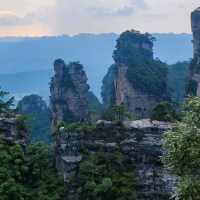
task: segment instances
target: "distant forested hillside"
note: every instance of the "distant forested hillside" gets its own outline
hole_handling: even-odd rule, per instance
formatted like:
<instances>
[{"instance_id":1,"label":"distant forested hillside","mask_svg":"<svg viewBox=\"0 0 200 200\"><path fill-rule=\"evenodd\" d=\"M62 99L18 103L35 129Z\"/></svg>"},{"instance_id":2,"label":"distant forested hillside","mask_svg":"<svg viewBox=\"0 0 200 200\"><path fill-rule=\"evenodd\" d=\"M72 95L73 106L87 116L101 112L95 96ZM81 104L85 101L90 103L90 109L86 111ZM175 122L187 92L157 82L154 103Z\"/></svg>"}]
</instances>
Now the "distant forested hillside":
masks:
<instances>
[{"instance_id":1,"label":"distant forested hillside","mask_svg":"<svg viewBox=\"0 0 200 200\"><path fill-rule=\"evenodd\" d=\"M82 34L72 37L66 36L31 38L0 38L0 85L7 90L18 97L33 93L37 93L41 95L46 99L48 98L49 94L48 83L52 74L52 63L57 58L62 58L66 60L66 62L75 61L80 61L85 67L89 79L89 83L93 92L100 98L100 91L102 79L106 73L109 66L113 63L112 54L118 35L113 33L109 33L107 34L101 34L97 35L93 34ZM155 56L171 64L180 61L185 61L192 57L192 44L191 42L192 36L188 34L152 34L157 38L154 49Z\"/></svg>"},{"instance_id":2,"label":"distant forested hillside","mask_svg":"<svg viewBox=\"0 0 200 200\"><path fill-rule=\"evenodd\" d=\"M186 62L178 62L175 64L169 66L168 71L168 82L169 92L173 102L178 103L176 104L180 104L182 103L184 98L186 94L185 92L187 81L188 76L189 72L189 64L191 63L184 61Z\"/></svg>"}]
</instances>

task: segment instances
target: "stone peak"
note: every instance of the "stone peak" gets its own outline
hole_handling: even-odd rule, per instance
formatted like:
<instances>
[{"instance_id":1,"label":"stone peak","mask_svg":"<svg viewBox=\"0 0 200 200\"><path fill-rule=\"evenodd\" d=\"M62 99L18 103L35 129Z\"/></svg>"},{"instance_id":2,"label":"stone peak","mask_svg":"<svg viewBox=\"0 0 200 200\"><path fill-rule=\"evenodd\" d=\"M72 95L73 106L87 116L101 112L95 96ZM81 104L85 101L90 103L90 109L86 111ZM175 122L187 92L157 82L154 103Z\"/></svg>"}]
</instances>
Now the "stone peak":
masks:
<instances>
[{"instance_id":1,"label":"stone peak","mask_svg":"<svg viewBox=\"0 0 200 200\"><path fill-rule=\"evenodd\" d=\"M65 63L63 59L56 59L54 62L54 66L57 65L65 65Z\"/></svg>"},{"instance_id":2,"label":"stone peak","mask_svg":"<svg viewBox=\"0 0 200 200\"><path fill-rule=\"evenodd\" d=\"M200 7L196 8L192 13L192 15L197 14L199 15L200 11Z\"/></svg>"},{"instance_id":3,"label":"stone peak","mask_svg":"<svg viewBox=\"0 0 200 200\"><path fill-rule=\"evenodd\" d=\"M194 10L195 11L199 11L200 13L200 7L199 7Z\"/></svg>"}]
</instances>

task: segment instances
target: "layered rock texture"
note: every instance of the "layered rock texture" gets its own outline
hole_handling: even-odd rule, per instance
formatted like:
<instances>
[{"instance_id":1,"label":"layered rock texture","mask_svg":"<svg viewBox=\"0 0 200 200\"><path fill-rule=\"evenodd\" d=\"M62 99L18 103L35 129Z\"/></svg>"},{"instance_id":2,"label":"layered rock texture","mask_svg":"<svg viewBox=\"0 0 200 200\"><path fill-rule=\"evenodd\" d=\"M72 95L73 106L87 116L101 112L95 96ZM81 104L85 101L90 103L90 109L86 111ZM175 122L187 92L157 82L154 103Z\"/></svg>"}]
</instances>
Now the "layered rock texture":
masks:
<instances>
[{"instance_id":1,"label":"layered rock texture","mask_svg":"<svg viewBox=\"0 0 200 200\"><path fill-rule=\"evenodd\" d=\"M166 99L167 95L167 69L166 65L158 60L153 60L153 43L154 39L151 35L147 34L142 34L139 32L131 30L133 31L127 31L121 34L117 42L116 48L113 54L113 57L116 63L111 67L103 81L102 93L103 99L107 107L113 104L119 105L122 104L126 105L127 109L137 118L142 118L149 117L153 108L157 105L156 104L162 100Z\"/></svg>"},{"instance_id":2,"label":"layered rock texture","mask_svg":"<svg viewBox=\"0 0 200 200\"><path fill-rule=\"evenodd\" d=\"M192 62L190 66L190 80L188 88L188 93L192 95L195 95L200 96L200 8L198 8L192 12L191 17L191 21L193 36L193 49L194 53Z\"/></svg>"},{"instance_id":3,"label":"layered rock texture","mask_svg":"<svg viewBox=\"0 0 200 200\"><path fill-rule=\"evenodd\" d=\"M55 61L54 66L55 75L52 79L50 87L51 97L50 96L51 102L52 119L53 121L52 126L55 127L61 122L65 122L82 121L88 118L88 107L87 96L89 88L87 81L87 77L83 69L83 66L77 62L69 63L71 64L66 65L63 60L59 59Z\"/></svg>"},{"instance_id":4,"label":"layered rock texture","mask_svg":"<svg viewBox=\"0 0 200 200\"><path fill-rule=\"evenodd\" d=\"M126 160L124 167L126 167L126 164L131 163L131 168L135 175L135 179L136 183L135 187L136 191L136 200L160 200L169 199L174 189L175 178L168 173L164 168L161 162L160 156L162 155L161 143L161 139L164 131L171 129L172 125L170 123L153 121L146 119L136 121L126 122L119 124L106 121L98 121L96 125L93 129L68 129L61 127L57 133L55 147L57 168L64 176L66 183L70 182L72 176L76 176L79 172L79 165L87 159L85 152L90 155L98 154L98 152L105 152L102 154L116 154L120 152ZM74 186L70 193L72 199L80 199L76 196L72 197L76 194L76 183L72 182L69 184ZM78 183L79 179L73 179Z\"/></svg>"},{"instance_id":5,"label":"layered rock texture","mask_svg":"<svg viewBox=\"0 0 200 200\"><path fill-rule=\"evenodd\" d=\"M18 113L26 116L30 118L31 128L31 137L33 142L42 140L45 141L49 141L50 139L50 111L45 101L40 96L36 95L28 95L30 96L26 96L18 103L17 108Z\"/></svg>"},{"instance_id":6,"label":"layered rock texture","mask_svg":"<svg viewBox=\"0 0 200 200\"><path fill-rule=\"evenodd\" d=\"M28 129L27 129L24 121L22 116L13 114L0 114L0 138L1 138L9 144L18 144L22 146L23 148L27 146L30 141L30 135Z\"/></svg>"}]
</instances>

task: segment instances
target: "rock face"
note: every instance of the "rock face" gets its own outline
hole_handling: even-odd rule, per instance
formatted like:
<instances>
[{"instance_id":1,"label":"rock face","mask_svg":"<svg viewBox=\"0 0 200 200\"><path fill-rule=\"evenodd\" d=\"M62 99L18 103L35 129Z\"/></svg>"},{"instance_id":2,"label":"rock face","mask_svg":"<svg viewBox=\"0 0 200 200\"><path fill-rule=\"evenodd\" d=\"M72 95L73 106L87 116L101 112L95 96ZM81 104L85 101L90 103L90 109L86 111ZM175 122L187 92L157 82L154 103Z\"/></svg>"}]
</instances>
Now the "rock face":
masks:
<instances>
[{"instance_id":1,"label":"rock face","mask_svg":"<svg viewBox=\"0 0 200 200\"><path fill-rule=\"evenodd\" d=\"M28 145L29 141L29 132L26 127L22 118L22 116L13 114L1 114L0 117L0 137L4 140L9 144L18 144L22 146L22 147L26 147Z\"/></svg>"},{"instance_id":2,"label":"rock face","mask_svg":"<svg viewBox=\"0 0 200 200\"><path fill-rule=\"evenodd\" d=\"M126 106L128 111L130 111L138 119L150 117L152 109L162 100L166 99L167 95L167 69L165 64L153 59L153 38L148 34L143 34L139 32L131 30L133 31L127 31L121 34L117 42L116 48L113 55L115 62L111 67L104 79L103 83L102 92L103 100L107 107L113 104L118 105L122 104Z\"/></svg>"},{"instance_id":3,"label":"rock face","mask_svg":"<svg viewBox=\"0 0 200 200\"><path fill-rule=\"evenodd\" d=\"M51 101L52 120L53 120L52 126L54 127L62 121L66 122L70 122L83 120L87 118L88 114L88 107L87 96L89 88L87 81L87 76L83 70L83 66L76 62L66 65L63 60L60 59L55 61L54 66L55 75L52 79L50 88L51 96Z\"/></svg>"},{"instance_id":4,"label":"rock face","mask_svg":"<svg viewBox=\"0 0 200 200\"><path fill-rule=\"evenodd\" d=\"M84 153L81 153L80 149L83 149L91 154L95 154L99 151L114 153L120 151L127 158L132 161L134 170L136 175L136 182L137 200L164 200L169 198L174 190L175 178L168 173L164 168L161 162L160 157L162 154L161 144L163 132L173 127L170 123L154 121L150 121L149 119L135 121L125 122L122 124L115 124L111 122L103 121L98 121L96 126L93 130L81 132L81 131L68 131L61 127L57 136L55 147L57 167L63 174L66 182L70 179L70 174L76 174L79 165L84 159Z\"/></svg>"},{"instance_id":5,"label":"rock face","mask_svg":"<svg viewBox=\"0 0 200 200\"><path fill-rule=\"evenodd\" d=\"M200 40L200 33L199 35L200 31L200 7L198 8L192 12L191 17L191 23L193 35L193 39L194 53L194 57L198 57L199 56ZM198 60L198 63L200 63L200 60Z\"/></svg>"},{"instance_id":6,"label":"rock face","mask_svg":"<svg viewBox=\"0 0 200 200\"><path fill-rule=\"evenodd\" d=\"M200 96L200 8L198 8L192 12L191 17L191 21L193 36L193 49L194 53L192 62L190 68L190 79L189 86L188 90L189 94Z\"/></svg>"},{"instance_id":7,"label":"rock face","mask_svg":"<svg viewBox=\"0 0 200 200\"><path fill-rule=\"evenodd\" d=\"M49 141L50 137L50 112L48 107L45 101L40 96L36 95L28 95L30 96L26 96L20 101L19 102L17 106L17 110L19 114L25 115L30 117L31 123L32 132L31 135L32 141L38 141L42 140L45 141Z\"/></svg>"},{"instance_id":8,"label":"rock face","mask_svg":"<svg viewBox=\"0 0 200 200\"><path fill-rule=\"evenodd\" d=\"M117 72L117 76L115 80L114 81L115 99L115 103L116 105L120 105L122 104L126 105L129 112L133 113L133 115L137 118L141 119L143 118L150 117L152 109L158 104L159 100L155 95L151 95L134 88L126 77L128 67L125 65L118 65Z\"/></svg>"}]
</instances>

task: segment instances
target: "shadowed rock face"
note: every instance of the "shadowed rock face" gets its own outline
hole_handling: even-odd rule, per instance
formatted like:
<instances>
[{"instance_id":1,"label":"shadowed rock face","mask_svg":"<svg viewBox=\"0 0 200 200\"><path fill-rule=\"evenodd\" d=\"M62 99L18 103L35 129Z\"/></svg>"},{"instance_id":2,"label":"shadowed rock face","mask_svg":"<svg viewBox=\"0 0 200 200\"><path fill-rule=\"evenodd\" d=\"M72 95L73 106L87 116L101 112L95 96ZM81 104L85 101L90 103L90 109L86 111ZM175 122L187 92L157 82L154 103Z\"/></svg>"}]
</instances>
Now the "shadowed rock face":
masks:
<instances>
[{"instance_id":1,"label":"shadowed rock face","mask_svg":"<svg viewBox=\"0 0 200 200\"><path fill-rule=\"evenodd\" d=\"M190 66L190 87L188 92L194 95L200 96L200 8L198 8L191 13L191 23L193 35L193 58L192 62Z\"/></svg>"},{"instance_id":2,"label":"shadowed rock face","mask_svg":"<svg viewBox=\"0 0 200 200\"><path fill-rule=\"evenodd\" d=\"M54 66L55 75L52 79L50 87L51 97L50 96L51 102L52 119L53 121L52 126L54 127L62 121L66 122L70 122L83 120L87 118L88 114L88 107L87 96L89 88L87 81L87 77L83 69L82 65L76 62L66 65L63 60L60 59L55 61Z\"/></svg>"},{"instance_id":3,"label":"shadowed rock face","mask_svg":"<svg viewBox=\"0 0 200 200\"><path fill-rule=\"evenodd\" d=\"M191 17L191 21L193 36L194 53L194 57L198 56L199 52L198 54L198 51L200 47L200 8L198 8L192 12Z\"/></svg>"},{"instance_id":4,"label":"shadowed rock face","mask_svg":"<svg viewBox=\"0 0 200 200\"><path fill-rule=\"evenodd\" d=\"M133 87L129 81L126 76L128 67L125 65L118 65L117 70L117 75L114 81L114 85L115 89L114 88L115 94L115 103L118 105L124 104L128 108L129 112L133 113L133 114L136 118L141 119L146 117L150 117L152 110L157 104L159 102L159 98L153 95L148 94L139 90L138 89Z\"/></svg>"},{"instance_id":5,"label":"shadowed rock face","mask_svg":"<svg viewBox=\"0 0 200 200\"><path fill-rule=\"evenodd\" d=\"M20 115L10 114L1 114L0 117L0 137L9 144L18 144L22 146L23 148L27 146L28 145L30 141L29 132L26 127L25 124Z\"/></svg>"},{"instance_id":6,"label":"shadowed rock face","mask_svg":"<svg viewBox=\"0 0 200 200\"><path fill-rule=\"evenodd\" d=\"M132 162L133 170L136 176L136 182L137 200L164 200L169 198L174 190L176 179L165 170L161 162L160 157L163 153L161 149L163 132L172 128L172 124L164 122L154 121L147 119L141 120L125 122L121 125L105 121L98 121L96 128L87 132L75 131L68 131L62 128L60 130L56 140L55 147L57 166L58 170L63 173L65 181L68 182L71 175L76 174L80 163L85 160L84 153L79 150L82 149L94 155L96 153L103 151L107 153L115 154L117 152L121 152L126 159ZM74 187L72 191L76 191Z\"/></svg>"}]
</instances>

